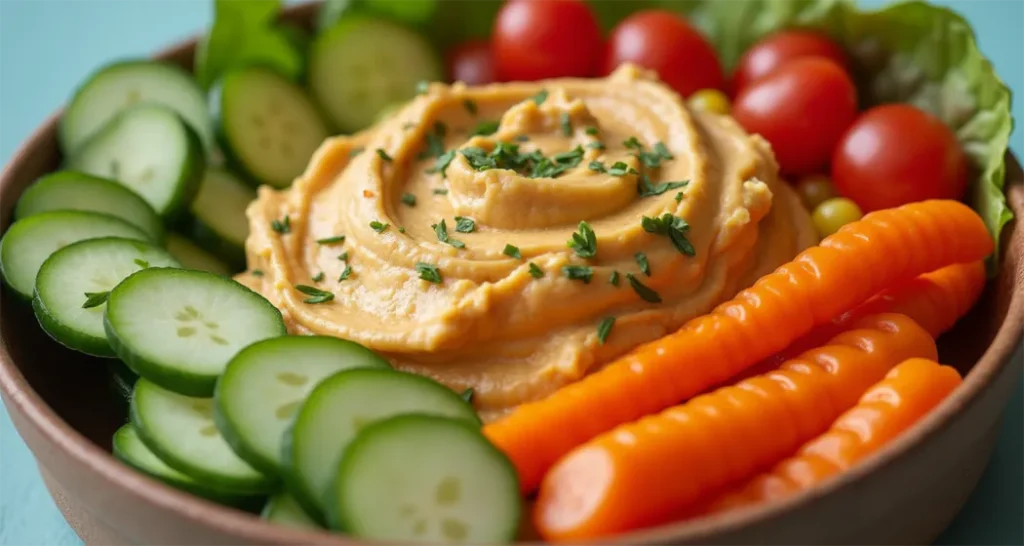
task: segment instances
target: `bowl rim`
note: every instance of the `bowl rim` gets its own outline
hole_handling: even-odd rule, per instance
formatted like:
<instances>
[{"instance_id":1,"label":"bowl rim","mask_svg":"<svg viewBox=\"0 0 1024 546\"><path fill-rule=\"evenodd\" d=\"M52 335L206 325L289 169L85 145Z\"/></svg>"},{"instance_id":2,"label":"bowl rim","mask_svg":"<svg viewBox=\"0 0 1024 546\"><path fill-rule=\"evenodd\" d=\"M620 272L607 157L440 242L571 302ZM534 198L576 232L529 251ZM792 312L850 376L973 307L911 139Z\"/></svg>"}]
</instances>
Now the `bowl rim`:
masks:
<instances>
[{"instance_id":1,"label":"bowl rim","mask_svg":"<svg viewBox=\"0 0 1024 546\"><path fill-rule=\"evenodd\" d=\"M681 521L590 541L594 544L626 544L692 541L762 522L811 503L858 483L870 474L890 465L941 431L965 408L976 403L1013 360L1024 339L1024 264L1017 264L1007 314L992 342L959 387L937 407L903 434L849 470L819 486L782 500L743 508L690 521ZM252 514L217 504L166 485L122 463L69 425L34 390L14 363L4 340L0 336L0 391L8 411L17 412L50 444L103 478L110 485L137 502L172 511L185 520L191 520L237 538L264 543L291 544L390 544L363 540L325 531L310 531L273 525ZM62 112L62 108L45 120L18 148L0 174L0 189L16 184L13 173L20 171L34 153L50 144L47 136L53 132ZM1016 159L1008 149L1005 191L1017 218L1024 216L1024 176ZM200 34L157 51L154 57L160 59L184 58L192 51ZM1014 245L1024 261L1024 221L1013 220L1003 231L1003 241ZM310 3L284 8L283 15L289 19L308 17L318 4ZM540 545L544 542L518 542L522 544ZM103 519L99 512L89 512L95 517Z\"/></svg>"}]
</instances>

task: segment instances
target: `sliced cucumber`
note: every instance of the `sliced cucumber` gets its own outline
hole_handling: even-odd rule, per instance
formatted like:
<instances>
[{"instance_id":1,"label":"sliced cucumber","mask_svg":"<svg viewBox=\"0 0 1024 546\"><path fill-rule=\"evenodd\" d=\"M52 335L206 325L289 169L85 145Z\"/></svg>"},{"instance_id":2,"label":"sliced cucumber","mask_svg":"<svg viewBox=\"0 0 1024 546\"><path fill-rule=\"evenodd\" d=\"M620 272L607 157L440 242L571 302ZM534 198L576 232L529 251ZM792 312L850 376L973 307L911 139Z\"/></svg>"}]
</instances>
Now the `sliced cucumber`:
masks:
<instances>
[{"instance_id":1,"label":"sliced cucumber","mask_svg":"<svg viewBox=\"0 0 1024 546\"><path fill-rule=\"evenodd\" d=\"M200 138L206 150L211 150L213 146L213 132L205 97L189 73L172 64L155 61L121 61L102 67L89 77L75 92L60 122L59 133L62 148L66 155L76 153L79 147L96 134L112 119L124 110L141 103L154 103L162 105L176 112L189 123Z\"/></svg>"},{"instance_id":2,"label":"sliced cucumber","mask_svg":"<svg viewBox=\"0 0 1024 546\"><path fill-rule=\"evenodd\" d=\"M360 428L371 422L398 414L418 412L457 418L476 426L481 423L474 410L453 391L429 378L391 370L369 369L352 369L340 372L324 380L314 388L299 411L283 442L284 479L289 489L309 512L314 514L323 513L323 501L340 456Z\"/></svg>"},{"instance_id":3,"label":"sliced cucumber","mask_svg":"<svg viewBox=\"0 0 1024 546\"><path fill-rule=\"evenodd\" d=\"M0 241L0 272L8 286L25 299L31 299L39 269L45 260L56 250L81 240L110 236L130 238L144 241L149 238L141 229L115 217L100 213L81 211L52 211L37 214L15 222Z\"/></svg>"},{"instance_id":4,"label":"sliced cucumber","mask_svg":"<svg viewBox=\"0 0 1024 546\"><path fill-rule=\"evenodd\" d=\"M226 263L199 247L188 239L174 233L168 233L166 241L167 250L187 269L209 272L223 276L229 276L233 271Z\"/></svg>"},{"instance_id":5,"label":"sliced cucumber","mask_svg":"<svg viewBox=\"0 0 1024 546\"><path fill-rule=\"evenodd\" d=\"M118 360L108 360L108 366L110 373L118 378L123 383L133 388L139 376L122 362Z\"/></svg>"},{"instance_id":6,"label":"sliced cucumber","mask_svg":"<svg viewBox=\"0 0 1024 546\"><path fill-rule=\"evenodd\" d=\"M194 479L170 467L158 457L145 445L132 425L125 424L114 433L113 440L113 453L115 457L131 467L173 487L222 504L247 509L251 509L264 499L263 495L216 489L206 482Z\"/></svg>"},{"instance_id":7,"label":"sliced cucumber","mask_svg":"<svg viewBox=\"0 0 1024 546\"><path fill-rule=\"evenodd\" d=\"M282 526L305 529L321 529L322 527L308 515L290 494L280 492L270 497L261 514L262 519Z\"/></svg>"},{"instance_id":8,"label":"sliced cucumber","mask_svg":"<svg viewBox=\"0 0 1024 546\"><path fill-rule=\"evenodd\" d=\"M256 197L255 191L229 172L218 168L207 168L198 193L191 206L191 212L194 219L194 230L193 235L198 244L229 263L243 267L245 262L245 243L249 230L246 208Z\"/></svg>"},{"instance_id":9,"label":"sliced cucumber","mask_svg":"<svg viewBox=\"0 0 1024 546\"><path fill-rule=\"evenodd\" d=\"M416 32L386 20L353 15L320 35L311 48L309 67L309 85L313 96L336 126L343 131L352 132L365 128L372 123L380 110L391 103L406 101L415 95L417 82L441 80L441 63L430 44Z\"/></svg>"},{"instance_id":10,"label":"sliced cucumber","mask_svg":"<svg viewBox=\"0 0 1024 546\"><path fill-rule=\"evenodd\" d=\"M39 269L32 302L36 317L45 332L64 346L91 355L105 357L115 356L106 337L103 324L104 298L124 278L135 272L148 267L178 267L179 263L164 250L150 243L118 237L103 237L76 242L53 253Z\"/></svg>"},{"instance_id":11,"label":"sliced cucumber","mask_svg":"<svg viewBox=\"0 0 1024 546\"><path fill-rule=\"evenodd\" d=\"M323 379L341 370L358 367L389 368L388 362L369 349L350 341L324 336L286 336L259 341L245 348L230 361L217 383L215 398L215 420L228 442L241 457L255 467L274 476L281 472L281 446L282 438L294 415L311 390Z\"/></svg>"},{"instance_id":12,"label":"sliced cucumber","mask_svg":"<svg viewBox=\"0 0 1024 546\"><path fill-rule=\"evenodd\" d=\"M327 514L332 526L359 538L401 543L488 544L507 543L514 540L519 524L522 504L516 473L509 460L476 429L460 421L442 417L412 414L398 416L369 425L354 439L342 457L329 495L331 507Z\"/></svg>"},{"instance_id":13,"label":"sliced cucumber","mask_svg":"<svg viewBox=\"0 0 1024 546\"><path fill-rule=\"evenodd\" d=\"M280 188L289 186L296 177L301 175L314 152L330 134L318 111L302 89L276 73L262 67L249 67L230 72L223 79L220 91L220 136L228 157L245 172L260 182Z\"/></svg>"},{"instance_id":14,"label":"sliced cucumber","mask_svg":"<svg viewBox=\"0 0 1024 546\"><path fill-rule=\"evenodd\" d=\"M104 322L108 339L117 356L141 376L169 390L189 396L212 396L217 378L232 357L245 347L259 340L285 335L286 331L280 311L261 296L233 280L210 273L173 268L147 268L127 277L110 292Z\"/></svg>"},{"instance_id":15,"label":"sliced cucumber","mask_svg":"<svg viewBox=\"0 0 1024 546\"><path fill-rule=\"evenodd\" d=\"M219 432L213 420L213 401L209 398L198 398L181 395L162 388L142 377L136 382L131 403L131 422L146 446L171 467L193 478L215 487L253 493L267 493L274 487L274 479L253 468L235 454Z\"/></svg>"},{"instance_id":16,"label":"sliced cucumber","mask_svg":"<svg viewBox=\"0 0 1024 546\"><path fill-rule=\"evenodd\" d=\"M146 201L132 191L117 182L74 171L60 171L46 175L39 179L24 192L16 204L14 216L19 219L43 212L58 210L80 210L104 213L120 218L138 227L147 233L153 241L162 242L164 238L164 230L161 218Z\"/></svg>"},{"instance_id":17,"label":"sliced cucumber","mask_svg":"<svg viewBox=\"0 0 1024 546\"><path fill-rule=\"evenodd\" d=\"M116 180L139 194L163 217L172 216L185 209L191 202L198 188L205 166L206 159L197 135L175 112L159 105L143 104L121 112L87 141L78 147L68 161L69 168Z\"/></svg>"}]
</instances>

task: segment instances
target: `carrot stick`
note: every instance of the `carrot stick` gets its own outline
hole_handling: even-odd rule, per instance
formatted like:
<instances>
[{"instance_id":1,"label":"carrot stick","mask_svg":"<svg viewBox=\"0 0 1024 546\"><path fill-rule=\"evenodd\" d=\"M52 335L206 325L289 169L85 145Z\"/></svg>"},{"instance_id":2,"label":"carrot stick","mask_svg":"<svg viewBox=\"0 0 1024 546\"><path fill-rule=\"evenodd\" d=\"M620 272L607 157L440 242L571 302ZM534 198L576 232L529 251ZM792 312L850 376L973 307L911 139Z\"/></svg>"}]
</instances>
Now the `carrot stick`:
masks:
<instances>
[{"instance_id":1,"label":"carrot stick","mask_svg":"<svg viewBox=\"0 0 1024 546\"><path fill-rule=\"evenodd\" d=\"M794 340L895 283L951 264L978 261L992 252L993 243L979 215L960 202L935 200L874 212L850 224L759 281L707 315L692 320L679 331L642 346L579 381L564 387L545 399L522 405L506 417L484 427L485 434L515 463L523 491L532 491L553 463L576 446L605 431L673 405L727 379L789 345Z\"/></svg>"},{"instance_id":2,"label":"carrot stick","mask_svg":"<svg viewBox=\"0 0 1024 546\"><path fill-rule=\"evenodd\" d=\"M794 456L779 463L769 472L755 478L711 502L709 511L715 512L746 505L780 499L813 487L850 468L906 430L930 411L961 383L961 378L955 369L929 360L915 358L907 360L892 370L883 380L866 391L857 405L839 417L827 432L805 444Z\"/></svg>"},{"instance_id":3,"label":"carrot stick","mask_svg":"<svg viewBox=\"0 0 1024 546\"><path fill-rule=\"evenodd\" d=\"M751 475L794 452L803 443L826 430L835 418L855 404L862 393L901 361L915 357L935 358L937 350L933 338L909 318L896 314L879 314L855 320L854 329L837 335L830 343L785 363L780 369L707 394L653 416L615 428L578 447L554 465L541 484L534 513L535 526L547 540L588 539L668 521L691 504Z\"/></svg>"}]
</instances>

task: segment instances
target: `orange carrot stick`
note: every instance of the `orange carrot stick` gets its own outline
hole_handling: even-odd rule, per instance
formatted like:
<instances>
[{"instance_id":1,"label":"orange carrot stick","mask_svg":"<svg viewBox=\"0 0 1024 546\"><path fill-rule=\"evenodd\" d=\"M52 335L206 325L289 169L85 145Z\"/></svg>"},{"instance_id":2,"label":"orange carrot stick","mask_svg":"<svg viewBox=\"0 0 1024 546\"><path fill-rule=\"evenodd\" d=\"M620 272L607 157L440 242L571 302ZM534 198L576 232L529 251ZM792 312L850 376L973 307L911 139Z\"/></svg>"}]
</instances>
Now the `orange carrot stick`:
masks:
<instances>
[{"instance_id":1,"label":"orange carrot stick","mask_svg":"<svg viewBox=\"0 0 1024 546\"><path fill-rule=\"evenodd\" d=\"M915 357L935 358L937 350L933 339L922 328L904 315L884 314L865 317L854 323L854 329L836 336L829 345L809 351L783 365L779 370L697 397L684 404L613 429L576 448L554 465L541 484L533 518L541 537L549 540L588 539L665 522L698 500L750 476L797 450L802 443L825 431L836 417L855 404L862 393L901 361Z\"/></svg>"},{"instance_id":2,"label":"orange carrot stick","mask_svg":"<svg viewBox=\"0 0 1024 546\"><path fill-rule=\"evenodd\" d=\"M804 445L796 455L777 464L770 472L757 477L711 502L709 511L715 512L745 505L780 499L813 487L850 468L913 425L917 420L928 413L962 382L956 369L923 359L910 359L897 366L880 382L865 392L857 405L839 417L827 432Z\"/></svg>"},{"instance_id":3,"label":"orange carrot stick","mask_svg":"<svg viewBox=\"0 0 1024 546\"><path fill-rule=\"evenodd\" d=\"M607 430L678 403L703 391L782 349L815 327L854 307L893 283L952 264L979 261L991 252L994 244L978 214L959 202L935 200L909 204L902 207L874 212L851 224L800 255L706 315L692 320L677 332L640 347L581 380L563 388L545 399L522 405L506 417L483 428L487 437L508 455L518 470L522 490L532 491L550 466L574 447Z\"/></svg>"}]
</instances>

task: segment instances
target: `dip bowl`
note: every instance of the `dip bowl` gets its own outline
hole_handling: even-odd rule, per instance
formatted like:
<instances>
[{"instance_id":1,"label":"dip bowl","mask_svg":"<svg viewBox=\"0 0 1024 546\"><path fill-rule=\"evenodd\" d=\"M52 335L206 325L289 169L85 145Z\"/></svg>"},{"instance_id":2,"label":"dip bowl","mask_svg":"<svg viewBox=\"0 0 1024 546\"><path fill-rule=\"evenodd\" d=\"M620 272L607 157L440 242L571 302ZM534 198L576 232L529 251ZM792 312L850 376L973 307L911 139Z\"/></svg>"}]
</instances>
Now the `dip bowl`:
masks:
<instances>
[{"instance_id":1,"label":"dip bowl","mask_svg":"<svg viewBox=\"0 0 1024 546\"><path fill-rule=\"evenodd\" d=\"M1007 402L1018 384L1022 366L1021 340L1024 329L1024 223L1015 220L1003 232L1002 262L976 307L939 341L941 359L966 374L964 383L934 411L899 438L844 475L806 493L788 499L691 522L670 524L607 539L609 543L630 544L820 543L891 544L929 543L947 526L971 493L992 453ZM0 319L0 394L13 422L37 460L44 481L70 525L89 544L356 544L355 540L338 535L273 526L250 514L217 505L159 483L115 460L110 453L112 435L125 418L108 393L105 361L70 352L50 340L37 325L30 308L4 291ZM7 228L16 199L36 178L59 167L60 157L56 135L58 112L23 144L0 176L0 227ZM1017 160L1007 155L1006 192L1016 218L1024 217L1024 175ZM161 53L158 57L191 68L194 40ZM299 25L310 25L318 6L309 4L288 9L283 17Z\"/></svg>"}]
</instances>

